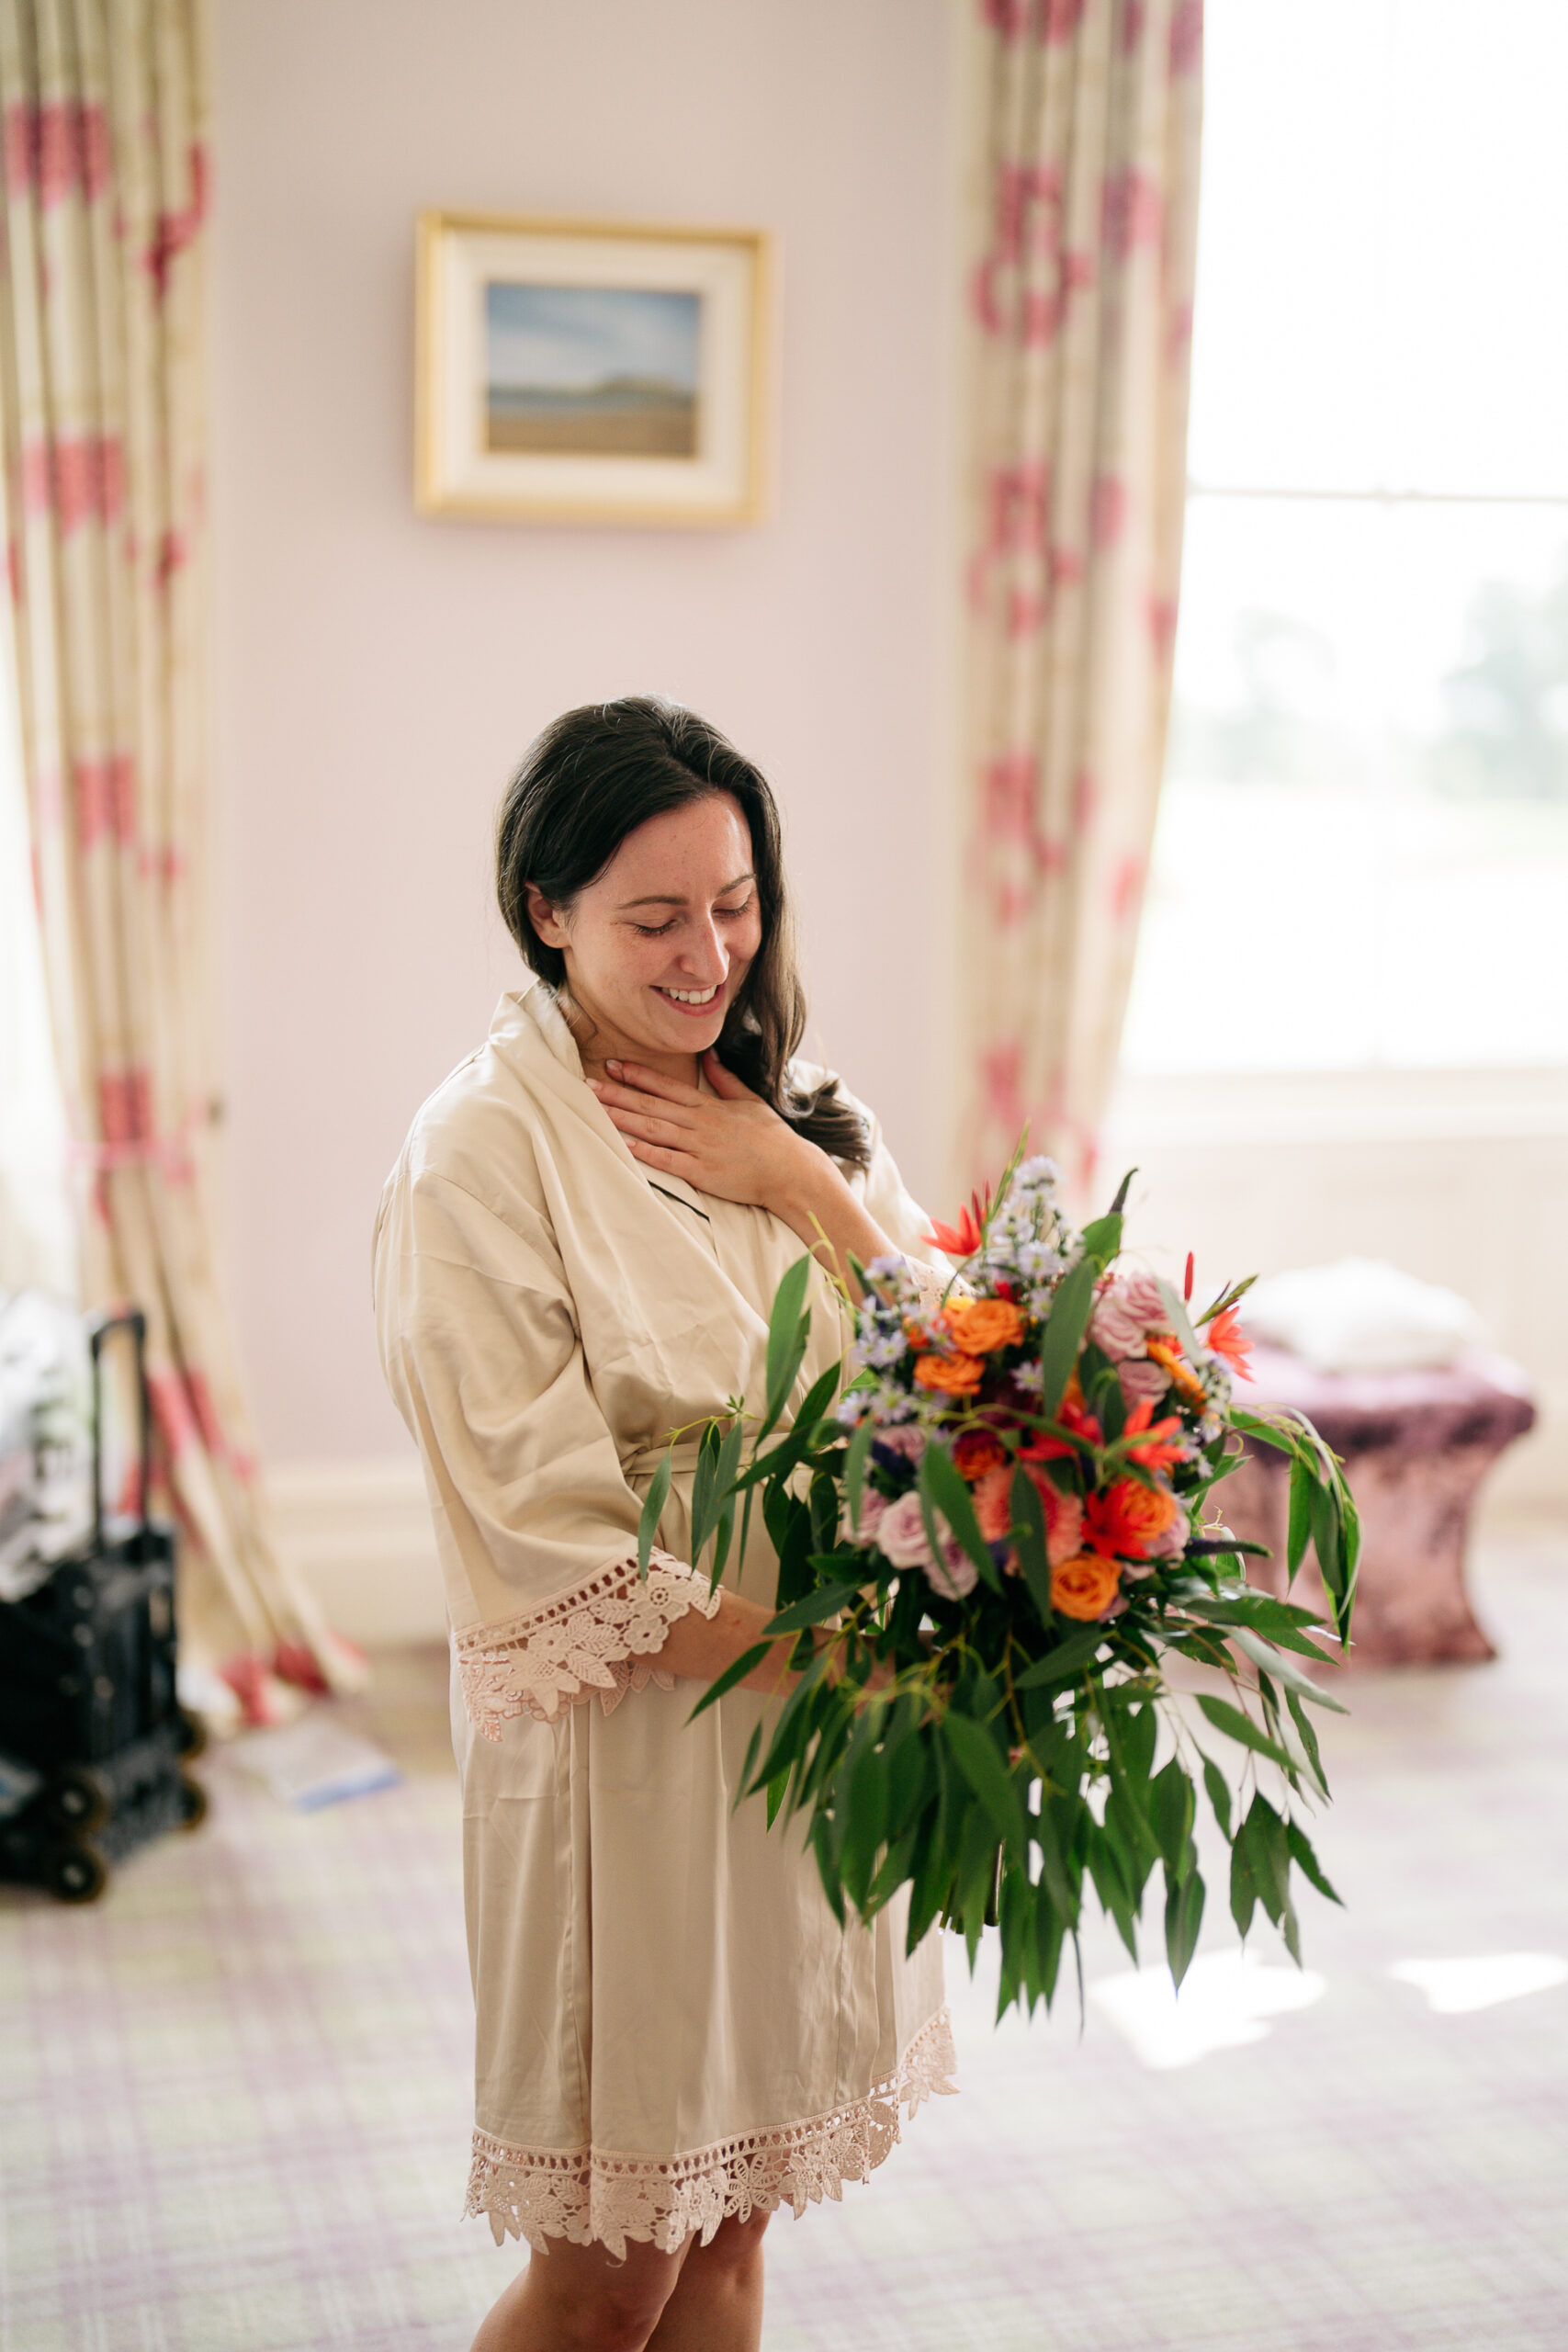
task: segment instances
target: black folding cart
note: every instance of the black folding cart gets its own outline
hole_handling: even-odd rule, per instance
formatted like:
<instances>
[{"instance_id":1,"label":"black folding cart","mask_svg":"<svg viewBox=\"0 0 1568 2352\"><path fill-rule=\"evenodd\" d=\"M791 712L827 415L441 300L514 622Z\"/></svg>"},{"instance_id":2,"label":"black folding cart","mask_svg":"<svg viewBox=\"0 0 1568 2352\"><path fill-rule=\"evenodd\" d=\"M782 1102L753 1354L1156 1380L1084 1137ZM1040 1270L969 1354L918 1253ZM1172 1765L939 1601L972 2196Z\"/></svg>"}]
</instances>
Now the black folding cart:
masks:
<instances>
[{"instance_id":1,"label":"black folding cart","mask_svg":"<svg viewBox=\"0 0 1568 2352\"><path fill-rule=\"evenodd\" d=\"M0 1878L45 1886L62 1901L87 1902L101 1894L111 1865L153 1837L197 1826L206 1814L206 1794L186 1768L205 1742L200 1724L182 1709L177 1699L174 1531L146 1517L151 1423L144 1366L145 1318L138 1309L96 1318L89 1329L93 1373L94 1527L88 1546L58 1563L32 1594L0 1606ZM141 1464L138 1518L106 1518L103 1497L103 1351L108 1337L121 1329L132 1339Z\"/></svg>"}]
</instances>

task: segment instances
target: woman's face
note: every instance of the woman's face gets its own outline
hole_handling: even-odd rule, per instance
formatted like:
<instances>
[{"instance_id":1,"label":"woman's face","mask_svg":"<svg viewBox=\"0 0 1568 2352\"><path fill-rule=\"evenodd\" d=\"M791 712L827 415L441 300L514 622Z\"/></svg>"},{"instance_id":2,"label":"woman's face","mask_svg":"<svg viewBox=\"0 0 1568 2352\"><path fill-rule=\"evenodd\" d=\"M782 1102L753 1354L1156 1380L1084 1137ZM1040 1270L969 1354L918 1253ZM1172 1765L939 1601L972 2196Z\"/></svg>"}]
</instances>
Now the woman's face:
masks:
<instances>
[{"instance_id":1,"label":"woman's face","mask_svg":"<svg viewBox=\"0 0 1568 2352\"><path fill-rule=\"evenodd\" d=\"M603 874L580 894L566 921L528 885L528 911L540 939L563 952L570 996L595 1033L583 1042L589 1059L629 1058L689 1074L690 1059L716 1044L728 1011L761 944L761 928L749 831L739 802L728 793L714 792L649 820L627 836Z\"/></svg>"}]
</instances>

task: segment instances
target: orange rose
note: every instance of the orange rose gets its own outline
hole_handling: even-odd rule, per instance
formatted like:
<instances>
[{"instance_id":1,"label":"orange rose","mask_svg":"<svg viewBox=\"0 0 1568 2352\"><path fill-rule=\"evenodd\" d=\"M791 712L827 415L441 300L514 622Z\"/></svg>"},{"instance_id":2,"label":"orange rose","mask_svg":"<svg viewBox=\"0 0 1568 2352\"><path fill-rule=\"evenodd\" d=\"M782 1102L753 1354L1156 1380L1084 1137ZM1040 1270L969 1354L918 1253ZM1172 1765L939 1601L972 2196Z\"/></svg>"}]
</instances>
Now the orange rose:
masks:
<instances>
[{"instance_id":1,"label":"orange rose","mask_svg":"<svg viewBox=\"0 0 1568 2352\"><path fill-rule=\"evenodd\" d=\"M982 1355L1021 1343L1024 1334L1024 1320L1017 1306L1000 1299L960 1299L952 1301L944 1311L943 1322L956 1345L964 1351Z\"/></svg>"},{"instance_id":2,"label":"orange rose","mask_svg":"<svg viewBox=\"0 0 1568 2352\"><path fill-rule=\"evenodd\" d=\"M1121 1575L1114 1562L1094 1554L1080 1554L1054 1567L1051 1578L1052 1607L1064 1615L1085 1623L1102 1617L1117 1597Z\"/></svg>"},{"instance_id":3,"label":"orange rose","mask_svg":"<svg viewBox=\"0 0 1568 2352\"><path fill-rule=\"evenodd\" d=\"M994 1432L987 1430L967 1430L959 1436L953 1448L953 1460L964 1476L973 1482L1008 1463L1007 1450Z\"/></svg>"},{"instance_id":4,"label":"orange rose","mask_svg":"<svg viewBox=\"0 0 1568 2352\"><path fill-rule=\"evenodd\" d=\"M987 1370L981 1358L968 1354L942 1355L933 1354L919 1355L913 1369L916 1383L930 1390L956 1396L973 1394L978 1387Z\"/></svg>"},{"instance_id":5,"label":"orange rose","mask_svg":"<svg viewBox=\"0 0 1568 2352\"><path fill-rule=\"evenodd\" d=\"M1166 1489L1152 1489L1131 1478L1114 1480L1110 1487L1089 1497L1085 1508L1088 1541L1092 1549L1103 1555L1137 1559L1147 1557L1180 1514L1175 1497Z\"/></svg>"}]
</instances>

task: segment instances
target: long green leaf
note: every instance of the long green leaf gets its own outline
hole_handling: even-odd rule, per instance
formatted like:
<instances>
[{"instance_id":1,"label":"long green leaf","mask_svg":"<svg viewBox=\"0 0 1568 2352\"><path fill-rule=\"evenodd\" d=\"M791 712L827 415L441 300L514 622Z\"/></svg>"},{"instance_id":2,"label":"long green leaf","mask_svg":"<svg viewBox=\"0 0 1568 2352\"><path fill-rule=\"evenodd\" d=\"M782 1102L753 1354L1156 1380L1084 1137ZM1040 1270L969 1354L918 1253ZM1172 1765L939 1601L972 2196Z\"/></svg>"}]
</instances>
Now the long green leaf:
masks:
<instances>
[{"instance_id":1,"label":"long green leaf","mask_svg":"<svg viewBox=\"0 0 1568 2352\"><path fill-rule=\"evenodd\" d=\"M1043 1688L1068 1679L1091 1662L1100 1647L1107 1638L1104 1628L1096 1625L1068 1636L1032 1666L1015 1678L1014 1688L1019 1690Z\"/></svg>"},{"instance_id":2,"label":"long green leaf","mask_svg":"<svg viewBox=\"0 0 1568 2352\"><path fill-rule=\"evenodd\" d=\"M868 1419L859 1423L851 1440L846 1454L843 1472L844 1493L850 1527L858 1533L864 1484L872 1442L875 1432L875 1425Z\"/></svg>"},{"instance_id":3,"label":"long green leaf","mask_svg":"<svg viewBox=\"0 0 1568 2352\"><path fill-rule=\"evenodd\" d=\"M1343 1907L1342 1900L1323 1871L1309 1840L1295 1820L1291 1820L1287 1826L1288 1846L1292 1857L1312 1884L1329 1900Z\"/></svg>"},{"instance_id":4,"label":"long green leaf","mask_svg":"<svg viewBox=\"0 0 1568 2352\"><path fill-rule=\"evenodd\" d=\"M1294 1769L1288 1752L1272 1740L1242 1712L1227 1702L1201 1693L1197 1699L1200 1709L1213 1726L1239 1743L1276 1762L1289 1770Z\"/></svg>"},{"instance_id":5,"label":"long green leaf","mask_svg":"<svg viewBox=\"0 0 1568 2352\"><path fill-rule=\"evenodd\" d=\"M814 1262L808 1254L795 1261L781 1279L770 1318L766 1357L766 1401L762 1426L758 1434L759 1444L777 1422L804 1355L809 1324L803 1310Z\"/></svg>"},{"instance_id":6,"label":"long green leaf","mask_svg":"<svg viewBox=\"0 0 1568 2352\"><path fill-rule=\"evenodd\" d=\"M639 1518L637 1553L639 1579L646 1580L650 1555L669 1495L671 1473L671 1455L668 1450L654 1471Z\"/></svg>"},{"instance_id":7,"label":"long green leaf","mask_svg":"<svg viewBox=\"0 0 1568 2352\"><path fill-rule=\"evenodd\" d=\"M995 1829L1022 1866L1026 1857L1021 1808L1018 1792L1002 1757L987 1730L968 1717L952 1710L942 1718L942 1731L962 1773L990 1818Z\"/></svg>"},{"instance_id":8,"label":"long green leaf","mask_svg":"<svg viewBox=\"0 0 1568 2352\"><path fill-rule=\"evenodd\" d=\"M689 1724L738 1685L768 1657L773 1645L764 1640L747 1649L713 1681L692 1710L688 1719Z\"/></svg>"},{"instance_id":9,"label":"long green leaf","mask_svg":"<svg viewBox=\"0 0 1568 2352\"><path fill-rule=\"evenodd\" d=\"M1248 1851L1242 1831L1239 1827L1231 1848L1230 1907L1238 1932L1244 1941L1248 1933L1258 1897L1258 1890L1252 1871Z\"/></svg>"},{"instance_id":10,"label":"long green leaf","mask_svg":"<svg viewBox=\"0 0 1568 2352\"><path fill-rule=\"evenodd\" d=\"M1289 1503L1286 1561L1288 1577L1293 1580L1303 1562L1311 1532L1314 1491L1312 1471L1307 1462L1298 1455L1292 1460L1289 1479Z\"/></svg>"},{"instance_id":11,"label":"long green leaf","mask_svg":"<svg viewBox=\"0 0 1568 2352\"><path fill-rule=\"evenodd\" d=\"M1117 1210L1091 1221L1085 1227L1081 1237L1086 1253L1094 1260L1101 1272L1111 1263L1120 1251L1123 1225L1122 1216Z\"/></svg>"},{"instance_id":12,"label":"long green leaf","mask_svg":"<svg viewBox=\"0 0 1568 2352\"><path fill-rule=\"evenodd\" d=\"M770 1620L766 1630L770 1637L790 1632L796 1632L817 1624L845 1607L858 1596L862 1587L856 1581L847 1581L818 1588L776 1614Z\"/></svg>"},{"instance_id":13,"label":"long green leaf","mask_svg":"<svg viewBox=\"0 0 1568 2352\"><path fill-rule=\"evenodd\" d=\"M1034 1483L1023 1470L1015 1470L1010 1490L1011 1517L1021 1570L1043 1623L1048 1627L1054 1623L1050 1570L1043 1499Z\"/></svg>"},{"instance_id":14,"label":"long green leaf","mask_svg":"<svg viewBox=\"0 0 1568 2352\"><path fill-rule=\"evenodd\" d=\"M1231 1833L1231 1803L1228 1784L1213 1761L1204 1755L1202 1759L1205 1786L1215 1818L1223 1834L1229 1839Z\"/></svg>"},{"instance_id":15,"label":"long green leaf","mask_svg":"<svg viewBox=\"0 0 1568 2352\"><path fill-rule=\"evenodd\" d=\"M1245 1628L1236 1627L1230 1637L1258 1667L1313 1703L1343 1714L1349 1712L1343 1702L1315 1682L1280 1650Z\"/></svg>"},{"instance_id":16,"label":"long green leaf","mask_svg":"<svg viewBox=\"0 0 1568 2352\"><path fill-rule=\"evenodd\" d=\"M1047 1419L1054 1416L1076 1365L1079 1345L1092 1312L1099 1270L1092 1257L1081 1257L1064 1277L1052 1299L1041 1348L1042 1387L1039 1401L1039 1413Z\"/></svg>"},{"instance_id":17,"label":"long green leaf","mask_svg":"<svg viewBox=\"0 0 1568 2352\"><path fill-rule=\"evenodd\" d=\"M717 1420L710 1420L704 1431L693 1481L690 1518L691 1557L694 1566L705 1548L712 1525L715 1476L722 1441Z\"/></svg>"},{"instance_id":18,"label":"long green leaf","mask_svg":"<svg viewBox=\"0 0 1568 2352\"><path fill-rule=\"evenodd\" d=\"M1165 1924L1168 1961L1174 1984L1179 1990L1197 1949L1205 1903L1205 1886L1200 1872L1194 1867L1179 1879L1168 1878Z\"/></svg>"},{"instance_id":19,"label":"long green leaf","mask_svg":"<svg viewBox=\"0 0 1568 2352\"><path fill-rule=\"evenodd\" d=\"M1168 1317L1179 1345L1192 1365L1196 1366L1203 1351L1193 1329L1185 1303L1180 1295L1168 1281L1158 1277L1157 1286Z\"/></svg>"}]
</instances>

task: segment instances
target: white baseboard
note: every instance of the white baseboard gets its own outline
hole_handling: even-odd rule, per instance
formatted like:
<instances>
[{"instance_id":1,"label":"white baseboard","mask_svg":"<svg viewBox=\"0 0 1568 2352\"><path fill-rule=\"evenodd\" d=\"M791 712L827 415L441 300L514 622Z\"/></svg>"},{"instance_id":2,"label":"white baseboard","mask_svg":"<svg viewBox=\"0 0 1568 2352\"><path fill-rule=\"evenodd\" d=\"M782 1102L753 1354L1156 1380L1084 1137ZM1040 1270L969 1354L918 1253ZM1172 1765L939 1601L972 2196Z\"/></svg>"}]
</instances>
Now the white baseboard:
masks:
<instances>
[{"instance_id":1,"label":"white baseboard","mask_svg":"<svg viewBox=\"0 0 1568 2352\"><path fill-rule=\"evenodd\" d=\"M279 1545L316 1594L332 1626L363 1647L445 1640L446 1628L443 1586L422 1475L416 1461L393 1457L272 1465L266 1476Z\"/></svg>"}]
</instances>

